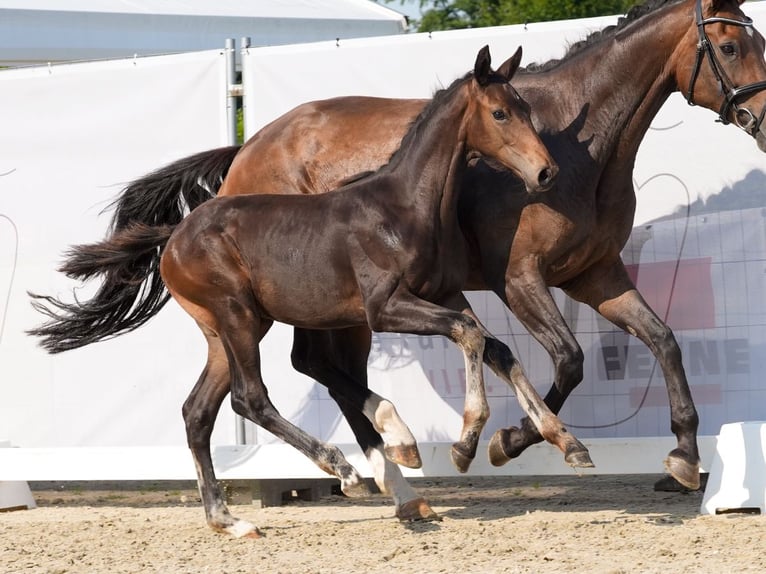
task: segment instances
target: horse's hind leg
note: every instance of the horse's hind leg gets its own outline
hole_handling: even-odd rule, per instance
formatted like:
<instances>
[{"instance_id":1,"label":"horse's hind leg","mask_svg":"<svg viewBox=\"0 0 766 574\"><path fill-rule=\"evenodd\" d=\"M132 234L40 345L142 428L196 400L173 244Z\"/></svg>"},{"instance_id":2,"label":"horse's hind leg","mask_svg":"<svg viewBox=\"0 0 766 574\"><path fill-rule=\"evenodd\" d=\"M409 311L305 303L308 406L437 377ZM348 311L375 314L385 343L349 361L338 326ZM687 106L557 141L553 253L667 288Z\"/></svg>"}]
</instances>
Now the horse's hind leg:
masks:
<instances>
[{"instance_id":1,"label":"horse's hind leg","mask_svg":"<svg viewBox=\"0 0 766 574\"><path fill-rule=\"evenodd\" d=\"M246 536L256 538L261 535L255 525L232 516L227 508L223 494L214 472L210 448L210 438L218 411L230 388L230 375L229 364L220 338L200 324L208 343L208 356L206 365L197 383L185 402L182 410L187 432L187 441L192 453L198 477L198 485L208 524L212 529L239 537Z\"/></svg>"},{"instance_id":2,"label":"horse's hind leg","mask_svg":"<svg viewBox=\"0 0 766 574\"><path fill-rule=\"evenodd\" d=\"M415 453L417 465L421 461L413 437L403 422L394 421L395 434L402 425L406 433L392 436L400 438L388 439L389 448L385 446L381 435L363 411L371 410L375 413L383 414L380 409L365 409L347 398L350 388L357 388L360 395L371 394L367 387L367 362L370 346L370 330L366 326L356 328L321 331L296 328L292 355L293 365L299 371L313 378L328 388L330 395L337 403L353 432L359 445L370 463L374 478L381 491L393 495L397 516L401 521L424 520L434 520L439 518L424 499L409 484L402 474L398 466L391 461L391 451L400 454L393 459L401 462L402 457L406 466L415 466L412 454L404 455L400 453ZM384 429L391 423L379 422L377 427ZM389 413L396 414L394 410L388 409ZM409 448L407 440L412 440ZM391 443L398 448L392 449Z\"/></svg>"}]
</instances>

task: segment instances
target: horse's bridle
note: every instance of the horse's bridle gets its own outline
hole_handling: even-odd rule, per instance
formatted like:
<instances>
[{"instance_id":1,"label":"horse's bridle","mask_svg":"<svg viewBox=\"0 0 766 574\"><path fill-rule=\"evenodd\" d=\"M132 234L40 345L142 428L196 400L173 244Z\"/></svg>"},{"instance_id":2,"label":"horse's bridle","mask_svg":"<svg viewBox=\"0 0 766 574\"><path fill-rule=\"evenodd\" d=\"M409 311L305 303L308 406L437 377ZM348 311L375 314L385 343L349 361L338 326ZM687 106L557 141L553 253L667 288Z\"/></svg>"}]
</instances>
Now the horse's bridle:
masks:
<instances>
[{"instance_id":1,"label":"horse's bridle","mask_svg":"<svg viewBox=\"0 0 766 574\"><path fill-rule=\"evenodd\" d=\"M766 89L766 80L738 87L733 86L717 58L712 44L709 39L705 30L706 25L714 23L724 23L753 29L753 22L751 18L747 17L743 20L721 17L702 18L702 0L697 0L696 7L696 23L699 35L694 68L690 80L688 92L686 96L687 102L691 105L695 105L693 100L694 88L705 55L707 54L712 71L719 85L719 89L724 97L719 113L719 121L725 124L729 124L728 115L733 108L734 112L734 123L740 128L752 136L756 136L766 113L766 105L757 118L749 109L737 106L737 99L749 94Z\"/></svg>"}]
</instances>

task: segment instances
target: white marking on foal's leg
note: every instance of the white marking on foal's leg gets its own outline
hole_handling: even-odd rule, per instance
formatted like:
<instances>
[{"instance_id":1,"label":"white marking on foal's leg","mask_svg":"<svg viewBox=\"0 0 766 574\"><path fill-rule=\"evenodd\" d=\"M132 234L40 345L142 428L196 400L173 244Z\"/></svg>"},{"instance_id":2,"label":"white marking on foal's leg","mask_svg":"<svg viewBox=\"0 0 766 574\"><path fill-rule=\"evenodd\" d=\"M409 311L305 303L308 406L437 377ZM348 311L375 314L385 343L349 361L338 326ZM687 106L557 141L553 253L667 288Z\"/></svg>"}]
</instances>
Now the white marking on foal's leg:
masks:
<instances>
[{"instance_id":1,"label":"white marking on foal's leg","mask_svg":"<svg viewBox=\"0 0 766 574\"><path fill-rule=\"evenodd\" d=\"M371 392L362 409L365 415L372 423L375 430L381 434L384 442L384 451L387 457L393 462L411 468L419 468L422 463L415 438L407 426L402 420L391 402Z\"/></svg>"},{"instance_id":2,"label":"white marking on foal's leg","mask_svg":"<svg viewBox=\"0 0 766 574\"><path fill-rule=\"evenodd\" d=\"M380 448L370 448L365 453L370 464L376 484L383 494L392 494L397 509L402 504L419 496L403 476L399 467L388 459Z\"/></svg>"},{"instance_id":3,"label":"white marking on foal's leg","mask_svg":"<svg viewBox=\"0 0 766 574\"><path fill-rule=\"evenodd\" d=\"M416 443L415 439L410 430L400 417L394 405L390 401L372 393L363 406L363 412L372 423L376 431L380 433L384 439L385 443L390 446L405 445L412 445Z\"/></svg>"},{"instance_id":4,"label":"white marking on foal's leg","mask_svg":"<svg viewBox=\"0 0 766 574\"><path fill-rule=\"evenodd\" d=\"M237 538L256 534L260 535L258 528L250 522L235 518L234 524L224 529L225 532Z\"/></svg>"},{"instance_id":5,"label":"white marking on foal's leg","mask_svg":"<svg viewBox=\"0 0 766 574\"><path fill-rule=\"evenodd\" d=\"M375 480L381 491L392 495L395 505L395 515L401 520L407 522L425 520L442 520L433 510L425 499L416 492L405 479L398 466L391 462L380 449L370 448L365 453L372 468Z\"/></svg>"}]
</instances>

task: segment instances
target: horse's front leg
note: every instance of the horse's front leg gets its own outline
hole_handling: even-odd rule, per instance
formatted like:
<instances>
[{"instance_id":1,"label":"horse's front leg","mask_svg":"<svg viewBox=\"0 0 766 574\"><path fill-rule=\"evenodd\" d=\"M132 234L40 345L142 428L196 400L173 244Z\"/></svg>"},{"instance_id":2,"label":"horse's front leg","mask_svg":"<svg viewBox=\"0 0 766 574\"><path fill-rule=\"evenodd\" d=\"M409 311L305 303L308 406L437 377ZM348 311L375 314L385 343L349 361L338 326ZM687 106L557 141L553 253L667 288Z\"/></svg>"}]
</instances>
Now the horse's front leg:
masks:
<instances>
[{"instance_id":1,"label":"horse's front leg","mask_svg":"<svg viewBox=\"0 0 766 574\"><path fill-rule=\"evenodd\" d=\"M664 461L668 472L685 487L694 490L698 489L700 484L697 433L699 420L682 363L681 352L671 329L646 303L627 274L623 262L619 260L592 269L578 278L577 283L567 287L567 292L575 299L591 306L603 316L622 329L638 338L647 345L660 364L668 392L671 420L671 431L676 435L678 444Z\"/></svg>"},{"instance_id":2,"label":"horse's front leg","mask_svg":"<svg viewBox=\"0 0 766 574\"><path fill-rule=\"evenodd\" d=\"M554 382L545 397L545 404L552 413L558 413L566 399L582 380L583 366L583 353L561 314L536 266L525 268L521 262L513 266L514 274L506 277L503 283L495 286L494 290L501 298L531 335L546 349L554 364L555 375ZM493 437L490 446L490 460L494 465L499 466L518 456L528 447L545 439L539 429L539 423L526 415L520 425L498 430ZM503 358L506 354L502 349L497 358L490 357L491 361L507 372L512 368L522 368ZM576 448L572 453L576 462L579 452Z\"/></svg>"}]
</instances>

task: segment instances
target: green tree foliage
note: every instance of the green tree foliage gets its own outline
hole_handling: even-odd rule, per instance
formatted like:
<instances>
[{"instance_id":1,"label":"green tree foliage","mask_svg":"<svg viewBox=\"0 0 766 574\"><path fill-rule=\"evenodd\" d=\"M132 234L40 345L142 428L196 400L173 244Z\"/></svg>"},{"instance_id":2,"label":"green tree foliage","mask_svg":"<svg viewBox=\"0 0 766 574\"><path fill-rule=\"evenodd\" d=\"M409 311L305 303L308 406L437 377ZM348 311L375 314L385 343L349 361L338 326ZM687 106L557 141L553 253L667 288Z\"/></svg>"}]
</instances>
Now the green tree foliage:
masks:
<instances>
[{"instance_id":1,"label":"green tree foliage","mask_svg":"<svg viewBox=\"0 0 766 574\"><path fill-rule=\"evenodd\" d=\"M624 13L640 0L419 0L423 18L415 24L420 32L441 30L492 26L589 17ZM392 2L405 0L386 0Z\"/></svg>"}]
</instances>

